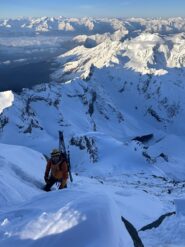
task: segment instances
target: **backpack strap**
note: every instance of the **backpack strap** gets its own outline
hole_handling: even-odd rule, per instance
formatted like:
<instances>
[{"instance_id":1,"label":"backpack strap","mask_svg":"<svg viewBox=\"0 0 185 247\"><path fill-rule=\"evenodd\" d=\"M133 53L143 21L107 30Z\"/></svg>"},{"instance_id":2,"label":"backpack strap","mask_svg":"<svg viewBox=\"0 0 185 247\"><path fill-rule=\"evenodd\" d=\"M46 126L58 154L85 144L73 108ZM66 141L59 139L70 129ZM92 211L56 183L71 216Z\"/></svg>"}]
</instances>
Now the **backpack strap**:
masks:
<instances>
[{"instance_id":1,"label":"backpack strap","mask_svg":"<svg viewBox=\"0 0 185 247\"><path fill-rule=\"evenodd\" d=\"M59 164L59 169L62 170L62 166L64 162L67 162L65 158L63 157L62 157Z\"/></svg>"}]
</instances>

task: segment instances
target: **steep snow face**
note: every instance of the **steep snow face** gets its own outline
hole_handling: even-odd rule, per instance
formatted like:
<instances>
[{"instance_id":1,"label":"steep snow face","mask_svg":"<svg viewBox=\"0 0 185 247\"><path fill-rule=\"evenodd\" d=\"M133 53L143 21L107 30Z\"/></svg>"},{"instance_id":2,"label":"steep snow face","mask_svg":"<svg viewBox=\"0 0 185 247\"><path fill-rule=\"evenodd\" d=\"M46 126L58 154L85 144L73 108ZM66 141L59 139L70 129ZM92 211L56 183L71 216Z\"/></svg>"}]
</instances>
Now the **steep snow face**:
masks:
<instances>
[{"instance_id":1,"label":"steep snow face","mask_svg":"<svg viewBox=\"0 0 185 247\"><path fill-rule=\"evenodd\" d=\"M171 42L171 46L174 47L168 52L170 53L169 60L167 62L167 66L172 67L174 67L181 68L185 66L185 35L183 34L178 34L180 35L175 35ZM170 42L170 41L171 40L167 41Z\"/></svg>"},{"instance_id":2,"label":"steep snow face","mask_svg":"<svg viewBox=\"0 0 185 247\"><path fill-rule=\"evenodd\" d=\"M138 72L140 72L143 74L148 74L146 73L152 74L161 75L166 73L164 63L162 65L161 63L155 60L162 60L162 57L163 53L160 53L160 49L162 44L166 42L157 34L143 33L142 34L131 40L127 40L123 45L124 54L122 52L122 56L128 57L129 61L124 65L128 68L133 69ZM157 65L157 68L154 67ZM158 57L161 56L161 58Z\"/></svg>"},{"instance_id":3,"label":"steep snow face","mask_svg":"<svg viewBox=\"0 0 185 247\"><path fill-rule=\"evenodd\" d=\"M58 246L67 239L67 246L72 247L76 241L83 246L101 246L105 244L110 247L115 246L132 246L132 241L128 233L122 224L118 206L108 193L103 192L97 193L97 189L102 186L97 182L93 185L91 189L85 190L82 185L88 183L84 178L81 185L77 178L75 184L70 190L55 192L48 194L41 190L44 184L43 177L46 160L40 153L24 147L0 144L0 162L1 160L0 171L1 178L0 187L0 196L1 200L0 207L0 246L11 246L15 245L22 246L26 245L39 246L47 242L47 244ZM82 231L84 235L82 239Z\"/></svg>"},{"instance_id":4,"label":"steep snow face","mask_svg":"<svg viewBox=\"0 0 185 247\"><path fill-rule=\"evenodd\" d=\"M93 68L88 80L76 79L65 84L53 83L41 85L36 87L32 90L24 90L21 95L16 95L12 107L5 110L1 116L1 141L6 143L23 144L48 154L52 148L58 146L58 130L63 130L65 134L66 142L70 147L73 169L77 172L100 175L107 173L116 174L128 172L130 173L147 171L150 175L152 173L162 176L167 174L176 179L185 179L184 166L184 154L181 147L185 144L181 133L184 133L184 89L178 85L174 83L173 78L170 73L162 77L147 75L143 76L128 70L123 70L121 66L111 66L101 69ZM146 135L147 134L154 134L149 140L143 143L132 140L136 136ZM107 167L106 171L103 167ZM162 170L158 172L158 168Z\"/></svg>"},{"instance_id":5,"label":"steep snow face","mask_svg":"<svg viewBox=\"0 0 185 247\"><path fill-rule=\"evenodd\" d=\"M183 183L174 184L174 181L153 174L139 173L130 175L127 173L116 176L105 176L108 166L103 167L104 171L103 176L88 178L88 174L84 177L78 174L73 173L74 183L68 183L68 189L57 191L55 185L51 193L42 192L44 170L46 161L42 154L24 147L0 144L0 158L1 162L0 169L1 180L0 185L0 196L1 200L0 207L0 246L4 247L9 246L31 246L38 247L44 245L51 245L60 246L61 242L65 242L67 247L73 247L75 241L81 246L88 247L95 246L100 247L105 245L109 247L118 247L122 246L133 247L134 245L133 241L121 219L121 217L132 223L136 233L140 236L144 244L155 246L176 245L180 245L184 239L184 216L179 214L172 216L164 221L158 228L143 232L138 230L158 219L164 213L174 210L174 205L173 201L175 197L181 197L184 193ZM184 201L178 200L180 206ZM173 233L173 239L168 233ZM182 212L179 206L178 213ZM171 193L167 193L170 189ZM129 230L134 233L132 229Z\"/></svg>"},{"instance_id":6,"label":"steep snow face","mask_svg":"<svg viewBox=\"0 0 185 247\"><path fill-rule=\"evenodd\" d=\"M89 49L83 46L78 47L62 55L57 58L56 62L60 64L61 68L52 74L52 79L60 82L69 80L73 78L80 77L80 76L85 79L89 76L92 64L98 68L102 68L102 67L110 65L112 63L118 63L118 60L115 55L119 50L120 52L121 45L118 41L113 42L110 40L106 40L106 41L102 43L94 48Z\"/></svg>"},{"instance_id":7,"label":"steep snow face","mask_svg":"<svg viewBox=\"0 0 185 247\"><path fill-rule=\"evenodd\" d=\"M0 113L6 108L11 106L14 99L14 96L12 92L11 91L7 91L5 92L0 92Z\"/></svg>"},{"instance_id":8,"label":"steep snow face","mask_svg":"<svg viewBox=\"0 0 185 247\"><path fill-rule=\"evenodd\" d=\"M43 175L44 170L46 161L44 157L39 153L25 147L0 144L0 174L1 178L0 185L0 210L9 206L25 201L33 196L39 194L38 188L42 187Z\"/></svg>"}]
</instances>

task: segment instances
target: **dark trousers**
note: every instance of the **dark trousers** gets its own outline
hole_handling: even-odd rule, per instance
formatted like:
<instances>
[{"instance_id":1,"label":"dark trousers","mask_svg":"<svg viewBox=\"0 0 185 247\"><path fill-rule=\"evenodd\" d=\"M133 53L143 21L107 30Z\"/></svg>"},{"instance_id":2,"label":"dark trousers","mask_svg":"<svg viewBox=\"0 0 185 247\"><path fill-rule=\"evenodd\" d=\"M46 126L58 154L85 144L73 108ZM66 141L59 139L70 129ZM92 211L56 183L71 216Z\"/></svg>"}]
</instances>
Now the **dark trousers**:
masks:
<instances>
[{"instance_id":1,"label":"dark trousers","mask_svg":"<svg viewBox=\"0 0 185 247\"><path fill-rule=\"evenodd\" d=\"M48 192L50 191L52 186L56 183L58 182L61 183L62 181L57 179L52 176L48 179L46 186L45 184L44 189L44 190ZM63 188L67 188L67 184L66 186ZM61 189L60 186L59 189Z\"/></svg>"}]
</instances>

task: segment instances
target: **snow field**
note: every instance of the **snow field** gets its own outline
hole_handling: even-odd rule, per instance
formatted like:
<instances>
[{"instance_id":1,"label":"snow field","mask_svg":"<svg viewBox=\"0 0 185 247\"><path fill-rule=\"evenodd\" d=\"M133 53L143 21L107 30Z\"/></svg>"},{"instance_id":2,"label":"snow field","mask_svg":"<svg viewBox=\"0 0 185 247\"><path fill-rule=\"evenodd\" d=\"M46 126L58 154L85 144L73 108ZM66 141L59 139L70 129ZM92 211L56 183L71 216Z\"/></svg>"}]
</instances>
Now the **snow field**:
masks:
<instances>
[{"instance_id":1,"label":"snow field","mask_svg":"<svg viewBox=\"0 0 185 247\"><path fill-rule=\"evenodd\" d=\"M129 178L132 183L139 178L128 170L128 174L124 176L94 177L82 176L73 174L74 178L74 183L69 183L67 190L57 191L54 187L52 192L46 193L39 188L41 182L43 182L43 176L46 162L41 154L28 148L1 144L0 149L1 164L0 169L3 184L1 184L1 197L6 199L0 206L0 246L34 246L34 247L47 245L52 246L59 246L63 243L68 247L74 246L74 243L81 247L100 247L104 246L113 247L133 247L133 242L130 236L121 220L121 215L131 222L137 230L155 220L161 215L166 212L167 206L164 200L159 199L155 194L155 186L152 193L147 193L140 187L129 185ZM176 231L176 240L171 241L166 231L165 227L163 227L164 235L162 239L154 238L146 233L138 233L146 243L150 243L150 240L157 244L169 242L178 242L180 238ZM170 220L170 226L171 232L173 224L178 224L176 216L173 216ZM183 218L181 217L181 222L183 225ZM5 177L8 173L10 178ZM149 246L159 246L154 244Z\"/></svg>"}]
</instances>

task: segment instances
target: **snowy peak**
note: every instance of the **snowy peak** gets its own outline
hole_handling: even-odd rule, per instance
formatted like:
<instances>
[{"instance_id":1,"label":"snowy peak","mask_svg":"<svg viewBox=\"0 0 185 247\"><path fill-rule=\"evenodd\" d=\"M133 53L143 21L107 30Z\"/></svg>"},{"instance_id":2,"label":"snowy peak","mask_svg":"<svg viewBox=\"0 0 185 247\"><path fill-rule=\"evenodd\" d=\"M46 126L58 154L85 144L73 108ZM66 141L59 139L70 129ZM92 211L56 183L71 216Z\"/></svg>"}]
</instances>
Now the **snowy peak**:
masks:
<instances>
[{"instance_id":1,"label":"snowy peak","mask_svg":"<svg viewBox=\"0 0 185 247\"><path fill-rule=\"evenodd\" d=\"M65 33L77 33L81 34L104 33L109 32L111 33L117 30L126 30L130 32L137 31L143 32L144 31L152 33L169 34L179 33L185 31L185 18L171 18L163 20L164 19L149 19L133 18L129 19L103 18L98 19L96 18L76 18L54 17L42 17L38 18L28 18L6 19L0 19L0 31L5 34L18 33L36 33L55 32L57 31Z\"/></svg>"},{"instance_id":2,"label":"snowy peak","mask_svg":"<svg viewBox=\"0 0 185 247\"><path fill-rule=\"evenodd\" d=\"M55 60L57 69L51 76L54 81L63 82L76 78L76 77L87 78L91 72L91 67L94 66L98 68L109 67L107 66L121 67L124 69L129 69L144 74L149 74L159 76L165 75L174 68L181 68L178 73L182 72L185 65L184 54L184 35L178 34L168 36L157 34L158 33L153 34L144 32L132 38L126 33L121 31L117 31L113 34L108 34L89 36L84 35L75 37L74 42L79 45L73 49L61 55Z\"/></svg>"},{"instance_id":3,"label":"snowy peak","mask_svg":"<svg viewBox=\"0 0 185 247\"><path fill-rule=\"evenodd\" d=\"M116 41L113 42L109 39L93 48L87 48L83 46L79 46L68 52L63 55L59 56L56 61L59 65L61 68L52 74L52 79L56 81L62 81L60 80L66 81L76 77L81 77L85 79L88 77L91 71L92 65L98 68L101 68L105 66L109 66L112 63L119 63L118 58L117 60L116 54L120 49L121 48L121 44L120 43Z\"/></svg>"}]
</instances>

